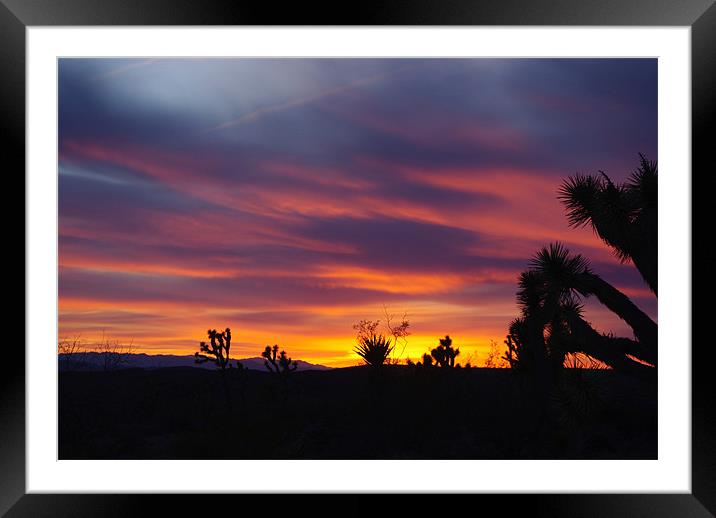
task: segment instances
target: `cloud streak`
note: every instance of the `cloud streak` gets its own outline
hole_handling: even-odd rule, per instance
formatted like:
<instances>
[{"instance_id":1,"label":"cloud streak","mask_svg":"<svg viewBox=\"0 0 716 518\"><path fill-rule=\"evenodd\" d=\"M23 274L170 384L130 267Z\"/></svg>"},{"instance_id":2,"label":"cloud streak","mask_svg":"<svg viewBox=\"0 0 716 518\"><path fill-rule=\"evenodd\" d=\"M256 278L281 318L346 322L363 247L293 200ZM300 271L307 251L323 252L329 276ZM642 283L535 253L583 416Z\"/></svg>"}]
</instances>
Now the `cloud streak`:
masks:
<instances>
[{"instance_id":1,"label":"cloud streak","mask_svg":"<svg viewBox=\"0 0 716 518\"><path fill-rule=\"evenodd\" d=\"M323 90L311 95L259 108L251 112L212 127L208 131L222 130L257 121L264 116L278 113L332 97L350 92L362 87L370 85L387 78L415 68L415 66L406 65L389 72L381 73L355 80L350 83Z\"/></svg>"}]
</instances>

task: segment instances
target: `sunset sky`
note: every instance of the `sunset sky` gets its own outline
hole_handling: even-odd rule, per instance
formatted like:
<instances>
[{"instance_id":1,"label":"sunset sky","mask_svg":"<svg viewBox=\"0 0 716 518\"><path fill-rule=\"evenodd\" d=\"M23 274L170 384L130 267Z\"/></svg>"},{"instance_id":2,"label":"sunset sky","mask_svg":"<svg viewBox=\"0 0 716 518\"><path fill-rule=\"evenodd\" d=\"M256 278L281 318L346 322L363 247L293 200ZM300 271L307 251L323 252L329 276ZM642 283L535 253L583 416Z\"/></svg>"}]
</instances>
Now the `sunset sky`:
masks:
<instances>
[{"instance_id":1,"label":"sunset sky","mask_svg":"<svg viewBox=\"0 0 716 518\"><path fill-rule=\"evenodd\" d=\"M584 60L539 59L60 59L59 66L59 335L94 342L104 336L133 344L142 353L193 354L209 328L232 328L232 357L257 357L265 345L277 343L295 359L335 366L359 364L352 325L360 319L383 319L383 304L395 315L408 314L412 332L405 355L417 359L448 332L461 350L460 360L483 363L491 339L502 345L509 322L519 314L515 302L516 278L537 248L557 239L591 259L594 270L626 293L656 320L657 303L632 265L621 265L589 229L570 230L555 191L566 175L604 171L621 182L638 166L638 151L657 161L657 63L656 59ZM632 337L628 327L594 301L587 301L586 318L601 330Z\"/></svg>"}]
</instances>

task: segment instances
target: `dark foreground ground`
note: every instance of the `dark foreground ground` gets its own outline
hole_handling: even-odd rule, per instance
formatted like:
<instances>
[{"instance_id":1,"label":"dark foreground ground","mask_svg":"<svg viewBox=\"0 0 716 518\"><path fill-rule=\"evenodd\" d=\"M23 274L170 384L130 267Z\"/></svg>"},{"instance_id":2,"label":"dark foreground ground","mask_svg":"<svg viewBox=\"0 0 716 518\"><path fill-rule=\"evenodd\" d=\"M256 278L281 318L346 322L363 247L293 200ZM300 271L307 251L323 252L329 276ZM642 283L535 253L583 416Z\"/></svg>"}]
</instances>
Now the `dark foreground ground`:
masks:
<instances>
[{"instance_id":1,"label":"dark foreground ground","mask_svg":"<svg viewBox=\"0 0 716 518\"><path fill-rule=\"evenodd\" d=\"M626 378L611 371L582 371L569 373L561 385L541 404L535 390L506 369L464 369L447 372L394 367L377 374L366 367L296 372L286 385L266 371L229 372L227 400L221 373L191 368L132 369L109 372L62 372L59 379L59 458L64 459L202 459L291 458L310 459L585 458L657 458L656 386Z\"/></svg>"}]
</instances>

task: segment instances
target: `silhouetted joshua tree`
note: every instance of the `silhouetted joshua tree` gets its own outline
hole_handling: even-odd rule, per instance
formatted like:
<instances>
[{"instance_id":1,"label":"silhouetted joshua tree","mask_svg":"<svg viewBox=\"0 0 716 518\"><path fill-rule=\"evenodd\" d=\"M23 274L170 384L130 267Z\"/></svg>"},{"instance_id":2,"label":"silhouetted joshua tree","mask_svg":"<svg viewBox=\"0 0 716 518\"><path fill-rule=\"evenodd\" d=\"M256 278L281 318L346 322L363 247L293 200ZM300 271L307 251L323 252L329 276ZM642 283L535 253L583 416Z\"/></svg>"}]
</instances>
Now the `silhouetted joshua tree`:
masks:
<instances>
[{"instance_id":1,"label":"silhouetted joshua tree","mask_svg":"<svg viewBox=\"0 0 716 518\"><path fill-rule=\"evenodd\" d=\"M374 367L381 367L386 361L393 349L393 345L391 345L391 339L381 335L372 334L369 336L362 336L358 338L358 344L354 350L363 360L365 364Z\"/></svg>"},{"instance_id":2,"label":"silhouetted joshua tree","mask_svg":"<svg viewBox=\"0 0 716 518\"><path fill-rule=\"evenodd\" d=\"M270 372L283 377L287 377L292 372L296 370L298 366L297 362L288 357L284 349L278 354L279 346L275 345L272 347L267 345L261 355L265 360L265 366Z\"/></svg>"},{"instance_id":3,"label":"silhouetted joshua tree","mask_svg":"<svg viewBox=\"0 0 716 518\"><path fill-rule=\"evenodd\" d=\"M230 328L226 328L223 332L218 332L214 329L208 329L207 334L209 339L209 343L204 342L200 342L200 352L195 352L195 363L204 363L208 361L212 361L222 370L230 366L230 358L231 332Z\"/></svg>"},{"instance_id":4,"label":"silhouetted joshua tree","mask_svg":"<svg viewBox=\"0 0 716 518\"><path fill-rule=\"evenodd\" d=\"M524 372L532 370L532 364L530 356L530 351L526 348L522 339L525 322L524 318L517 318L510 323L509 332L504 343L508 347L503 357L508 363L510 368L516 371L520 371Z\"/></svg>"},{"instance_id":5,"label":"silhouetted joshua tree","mask_svg":"<svg viewBox=\"0 0 716 518\"><path fill-rule=\"evenodd\" d=\"M615 369L642 375L652 368L643 364L657 365L657 325L621 292L592 272L587 260L580 255L573 255L561 243L553 243L539 251L530 262L531 269L521 274L517 298L523 312L521 323L510 330L511 338L530 349L530 362L537 370L550 365L556 369L560 368L567 353L584 353L605 363ZM583 307L579 300L592 295L620 317L633 329L635 339L615 337L598 333L583 317Z\"/></svg>"},{"instance_id":6,"label":"silhouetted joshua tree","mask_svg":"<svg viewBox=\"0 0 716 518\"><path fill-rule=\"evenodd\" d=\"M648 160L640 153L640 165L624 184L616 184L603 172L599 170L599 175L578 175L568 178L559 189L558 198L566 205L568 221L572 227L590 226L601 239L612 248L620 262L631 260L653 292L657 295L657 239L658 235L657 218L658 211L657 164Z\"/></svg>"},{"instance_id":7,"label":"silhouetted joshua tree","mask_svg":"<svg viewBox=\"0 0 716 518\"><path fill-rule=\"evenodd\" d=\"M417 365L421 365L425 367L432 367L433 365L433 359L431 355L427 353L424 353L422 357L422 365L419 361Z\"/></svg>"},{"instance_id":8,"label":"silhouetted joshua tree","mask_svg":"<svg viewBox=\"0 0 716 518\"><path fill-rule=\"evenodd\" d=\"M460 353L459 348L452 348L452 340L447 334L445 338L439 339L439 346L431 350L431 355L438 367L445 368L455 368L455 359Z\"/></svg>"},{"instance_id":9,"label":"silhouetted joshua tree","mask_svg":"<svg viewBox=\"0 0 716 518\"><path fill-rule=\"evenodd\" d=\"M222 332L218 332L214 329L208 329L207 334L210 342L200 342L200 352L195 352L195 363L204 363L208 361L213 361L221 371L221 376L227 404L231 411L232 405L230 391L225 373L227 368L232 369L230 361L231 331L228 327ZM237 372L243 371L243 365L237 361L236 364Z\"/></svg>"},{"instance_id":10,"label":"silhouetted joshua tree","mask_svg":"<svg viewBox=\"0 0 716 518\"><path fill-rule=\"evenodd\" d=\"M623 372L651 376L657 363L657 324L623 293L597 275L583 256L573 254L560 243L553 243L534 254L528 269L520 275L517 300L522 312L522 317L512 322L507 340L508 354L513 356L510 363L532 371L547 384L550 373L560 372L567 354L583 353ZM603 173L599 176L578 176L567 180L560 189L559 196L567 207L569 221L574 226L589 224L622 261L632 260L653 292L657 293L656 200L656 164L640 155L640 167L624 185L616 185ZM598 333L583 317L582 298L593 296L633 328L634 339Z\"/></svg>"}]
</instances>

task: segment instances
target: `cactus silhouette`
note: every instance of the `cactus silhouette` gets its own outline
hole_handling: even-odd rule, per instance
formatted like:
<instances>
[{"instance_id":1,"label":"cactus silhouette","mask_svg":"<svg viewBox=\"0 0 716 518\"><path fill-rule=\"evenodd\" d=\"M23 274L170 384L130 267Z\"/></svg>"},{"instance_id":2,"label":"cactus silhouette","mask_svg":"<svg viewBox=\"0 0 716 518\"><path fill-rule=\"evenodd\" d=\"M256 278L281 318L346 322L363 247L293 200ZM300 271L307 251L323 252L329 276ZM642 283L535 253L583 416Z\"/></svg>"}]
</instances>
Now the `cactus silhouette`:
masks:
<instances>
[{"instance_id":1,"label":"cactus silhouette","mask_svg":"<svg viewBox=\"0 0 716 518\"><path fill-rule=\"evenodd\" d=\"M231 333L230 328L226 328L223 332L218 332L214 329L208 329L207 334L209 339L209 343L205 342L200 342L200 352L195 352L195 363L204 363L208 361L213 361L221 369L231 368L230 359ZM237 368L241 365L237 361Z\"/></svg>"},{"instance_id":2,"label":"cactus silhouette","mask_svg":"<svg viewBox=\"0 0 716 518\"><path fill-rule=\"evenodd\" d=\"M452 340L447 334L445 337L439 340L439 346L431 350L431 355L437 365L443 368L455 368L455 359L459 354L459 348L452 348Z\"/></svg>"},{"instance_id":3,"label":"cactus silhouette","mask_svg":"<svg viewBox=\"0 0 716 518\"><path fill-rule=\"evenodd\" d=\"M232 410L232 406L231 394L226 374L226 369L233 369L230 360L230 350L232 337L230 328L227 327L224 331L220 332L214 329L207 330L209 342L200 341L200 351L195 353L195 363L204 363L208 361L213 361L220 370L221 374L222 384L228 409ZM242 373L244 369L243 365L237 361L236 364L236 373Z\"/></svg>"},{"instance_id":4,"label":"cactus silhouette","mask_svg":"<svg viewBox=\"0 0 716 518\"><path fill-rule=\"evenodd\" d=\"M275 345L272 347L267 345L261 355L265 360L265 366L269 371L281 376L285 377L297 369L297 362L288 357L284 349L279 353L279 346Z\"/></svg>"},{"instance_id":5,"label":"cactus silhouette","mask_svg":"<svg viewBox=\"0 0 716 518\"><path fill-rule=\"evenodd\" d=\"M541 361L544 361L544 357L539 350L529 347L529 340L531 336L531 322L522 317L514 319L510 324L508 333L504 342L507 348L505 353L502 358L507 361L511 369L517 372L532 372Z\"/></svg>"}]
</instances>

